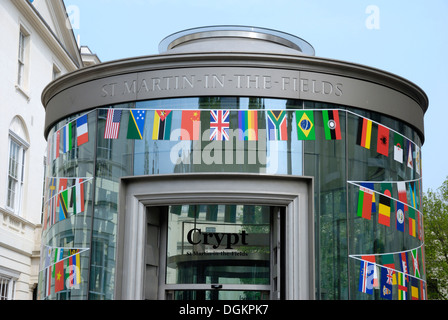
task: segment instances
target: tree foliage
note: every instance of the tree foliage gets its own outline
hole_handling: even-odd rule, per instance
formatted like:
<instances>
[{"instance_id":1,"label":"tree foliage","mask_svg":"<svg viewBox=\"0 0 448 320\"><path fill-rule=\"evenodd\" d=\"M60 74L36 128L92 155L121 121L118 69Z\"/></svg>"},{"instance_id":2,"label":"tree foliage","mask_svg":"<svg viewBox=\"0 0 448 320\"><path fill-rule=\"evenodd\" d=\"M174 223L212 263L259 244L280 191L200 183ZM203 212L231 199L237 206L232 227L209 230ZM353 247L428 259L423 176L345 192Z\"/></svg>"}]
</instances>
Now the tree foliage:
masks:
<instances>
[{"instance_id":1,"label":"tree foliage","mask_svg":"<svg viewBox=\"0 0 448 320\"><path fill-rule=\"evenodd\" d=\"M428 292L428 299L448 300L448 177L443 184L434 192L430 188L423 198L423 206L425 237L425 256L427 276Z\"/></svg>"}]
</instances>

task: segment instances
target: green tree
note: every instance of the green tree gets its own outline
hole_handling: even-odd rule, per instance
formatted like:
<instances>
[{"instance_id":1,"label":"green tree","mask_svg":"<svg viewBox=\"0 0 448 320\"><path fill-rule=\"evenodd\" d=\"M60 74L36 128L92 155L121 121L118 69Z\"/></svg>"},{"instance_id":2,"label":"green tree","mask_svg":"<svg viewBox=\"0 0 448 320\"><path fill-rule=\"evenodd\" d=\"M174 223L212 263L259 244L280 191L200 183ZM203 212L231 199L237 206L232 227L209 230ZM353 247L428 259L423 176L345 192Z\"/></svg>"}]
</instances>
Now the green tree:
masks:
<instances>
[{"instance_id":1,"label":"green tree","mask_svg":"<svg viewBox=\"0 0 448 320\"><path fill-rule=\"evenodd\" d=\"M448 300L448 208L448 179L434 192L430 188L423 198L424 227L425 229L425 256L427 276L428 299L444 300Z\"/></svg>"}]
</instances>

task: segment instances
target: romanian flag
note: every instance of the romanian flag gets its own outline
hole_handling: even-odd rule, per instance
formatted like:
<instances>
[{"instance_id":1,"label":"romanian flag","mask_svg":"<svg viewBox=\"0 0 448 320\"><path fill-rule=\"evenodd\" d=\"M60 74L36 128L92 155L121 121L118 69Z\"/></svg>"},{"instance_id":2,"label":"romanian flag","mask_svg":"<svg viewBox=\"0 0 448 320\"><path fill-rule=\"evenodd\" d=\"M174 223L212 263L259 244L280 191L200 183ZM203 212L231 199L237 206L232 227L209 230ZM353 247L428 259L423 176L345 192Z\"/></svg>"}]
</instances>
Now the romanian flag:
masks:
<instances>
[{"instance_id":1,"label":"romanian flag","mask_svg":"<svg viewBox=\"0 0 448 320\"><path fill-rule=\"evenodd\" d=\"M296 118L297 126L298 140L315 140L315 133L314 116L313 111L296 111Z\"/></svg>"},{"instance_id":2,"label":"romanian flag","mask_svg":"<svg viewBox=\"0 0 448 320\"><path fill-rule=\"evenodd\" d=\"M155 140L170 140L171 130L172 115L172 111L170 110L156 110L154 114L154 122L152 139Z\"/></svg>"},{"instance_id":3,"label":"romanian flag","mask_svg":"<svg viewBox=\"0 0 448 320\"><path fill-rule=\"evenodd\" d=\"M238 111L238 121L240 132L240 140L245 140L254 141L258 140L258 118L256 110L246 110L242 111Z\"/></svg>"},{"instance_id":4,"label":"romanian flag","mask_svg":"<svg viewBox=\"0 0 448 320\"><path fill-rule=\"evenodd\" d=\"M325 133L326 140L340 140L341 138L341 128L339 119L338 110L325 110L322 112L323 116L323 122Z\"/></svg>"},{"instance_id":5,"label":"romanian flag","mask_svg":"<svg viewBox=\"0 0 448 320\"><path fill-rule=\"evenodd\" d=\"M200 130L201 126L200 119L200 110L182 110L181 129L181 140L200 140Z\"/></svg>"},{"instance_id":6,"label":"romanian flag","mask_svg":"<svg viewBox=\"0 0 448 320\"><path fill-rule=\"evenodd\" d=\"M362 117L360 117L359 120L358 132L357 137L357 144L367 149L370 149L371 139L372 125L372 121Z\"/></svg>"}]
</instances>

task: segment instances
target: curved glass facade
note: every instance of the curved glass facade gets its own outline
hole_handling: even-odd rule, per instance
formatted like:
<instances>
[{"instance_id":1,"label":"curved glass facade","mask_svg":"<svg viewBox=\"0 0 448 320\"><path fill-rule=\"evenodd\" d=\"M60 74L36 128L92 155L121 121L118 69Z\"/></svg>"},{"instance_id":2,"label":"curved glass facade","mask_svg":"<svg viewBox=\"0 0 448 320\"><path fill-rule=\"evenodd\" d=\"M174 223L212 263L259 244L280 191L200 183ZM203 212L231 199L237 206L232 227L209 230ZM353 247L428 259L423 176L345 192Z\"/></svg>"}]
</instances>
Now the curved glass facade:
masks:
<instances>
[{"instance_id":1,"label":"curved glass facade","mask_svg":"<svg viewBox=\"0 0 448 320\"><path fill-rule=\"evenodd\" d=\"M213 96L209 97L158 99L103 106L62 120L52 127L48 136L48 155L39 294L41 299L114 299L119 197L121 177L200 172L239 172L314 177L315 262L316 299L392 299L424 297L425 286L424 255L421 204L421 139L415 130L401 121L376 112L333 104L304 100L246 97ZM169 281L197 281L198 275L187 269L173 269L168 272ZM256 278L263 284L266 265L245 266L257 274ZM174 293L180 297L190 296L186 292Z\"/></svg>"}]
</instances>

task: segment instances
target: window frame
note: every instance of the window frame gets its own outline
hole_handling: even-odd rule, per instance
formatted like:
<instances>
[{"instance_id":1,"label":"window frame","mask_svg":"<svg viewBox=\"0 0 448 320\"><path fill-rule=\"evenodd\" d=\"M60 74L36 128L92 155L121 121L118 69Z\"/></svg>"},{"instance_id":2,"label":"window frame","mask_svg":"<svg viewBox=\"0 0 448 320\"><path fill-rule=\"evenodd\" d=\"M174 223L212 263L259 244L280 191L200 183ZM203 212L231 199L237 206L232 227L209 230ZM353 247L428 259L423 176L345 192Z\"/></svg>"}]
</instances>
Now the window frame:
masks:
<instances>
[{"instance_id":1,"label":"window frame","mask_svg":"<svg viewBox=\"0 0 448 320\"><path fill-rule=\"evenodd\" d=\"M8 140L9 141L8 164L6 196L6 208L15 214L21 215L24 182L25 176L26 154L27 149L29 148L29 144L12 131L10 129ZM11 158L14 145L18 148L17 155L16 159ZM11 172L11 166L13 159L18 163L15 166L14 172ZM15 184L13 191L10 187L10 180L14 180ZM11 197L12 192L13 193L12 200Z\"/></svg>"},{"instance_id":2,"label":"window frame","mask_svg":"<svg viewBox=\"0 0 448 320\"><path fill-rule=\"evenodd\" d=\"M29 58L30 36L30 32L22 25L20 25L19 31L18 44L17 49L18 47L18 54L17 59L18 63L17 70L17 86L23 90L28 89Z\"/></svg>"}]
</instances>

